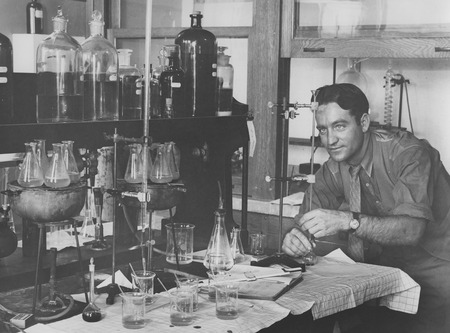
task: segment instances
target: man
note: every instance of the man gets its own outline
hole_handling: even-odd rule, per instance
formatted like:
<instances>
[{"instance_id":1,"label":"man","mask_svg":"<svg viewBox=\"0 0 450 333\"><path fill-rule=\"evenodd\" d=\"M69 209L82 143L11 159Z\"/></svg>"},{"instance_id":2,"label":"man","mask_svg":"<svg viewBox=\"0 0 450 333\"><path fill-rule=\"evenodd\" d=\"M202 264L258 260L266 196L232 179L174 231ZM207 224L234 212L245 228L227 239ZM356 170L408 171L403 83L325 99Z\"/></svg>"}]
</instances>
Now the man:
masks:
<instances>
[{"instance_id":1,"label":"man","mask_svg":"<svg viewBox=\"0 0 450 333\"><path fill-rule=\"evenodd\" d=\"M360 89L351 84L336 84L319 88L316 99L319 105L316 115L317 128L323 145L331 156L316 174L316 182L308 190L296 220L297 226L284 236L283 251L290 256L300 256L312 250L312 245L305 234L310 234L317 238L333 235L348 234L348 254L357 260L376 263L400 268L422 286L418 312L401 325L408 332L450 332L450 177L440 160L439 153L424 140L420 140L407 131L370 130L369 105L366 97ZM309 191L312 191L312 208L309 202Z\"/></svg>"}]
</instances>

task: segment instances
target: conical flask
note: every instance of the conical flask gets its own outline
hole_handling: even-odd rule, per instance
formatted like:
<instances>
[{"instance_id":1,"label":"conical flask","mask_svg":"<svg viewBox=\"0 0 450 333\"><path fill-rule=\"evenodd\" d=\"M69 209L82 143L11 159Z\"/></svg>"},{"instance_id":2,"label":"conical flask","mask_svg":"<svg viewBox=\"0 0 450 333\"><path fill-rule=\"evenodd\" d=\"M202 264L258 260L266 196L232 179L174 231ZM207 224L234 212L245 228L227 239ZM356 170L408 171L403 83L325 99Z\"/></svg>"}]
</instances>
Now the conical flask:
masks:
<instances>
[{"instance_id":1,"label":"conical flask","mask_svg":"<svg viewBox=\"0 0 450 333\"><path fill-rule=\"evenodd\" d=\"M25 143L26 151L25 155L20 171L19 175L18 180L19 185L26 187L38 187L43 185L44 181L43 172L40 166L36 152L36 142L32 142L28 143Z\"/></svg>"},{"instance_id":2,"label":"conical flask","mask_svg":"<svg viewBox=\"0 0 450 333\"><path fill-rule=\"evenodd\" d=\"M157 149L155 160L150 175L150 180L154 183L168 183L173 180L173 176L168 162L167 155L164 144L160 144Z\"/></svg>"},{"instance_id":3,"label":"conical flask","mask_svg":"<svg viewBox=\"0 0 450 333\"><path fill-rule=\"evenodd\" d=\"M175 143L173 142L167 142L166 144L165 142L166 151L170 169L171 169L173 180L176 180L180 178L180 175L179 168L176 162L175 153Z\"/></svg>"},{"instance_id":4,"label":"conical flask","mask_svg":"<svg viewBox=\"0 0 450 333\"><path fill-rule=\"evenodd\" d=\"M140 155L140 145L136 143L129 145L129 156L126 170L124 178L126 182L131 183L141 183L143 180L142 159Z\"/></svg>"},{"instance_id":5,"label":"conical flask","mask_svg":"<svg viewBox=\"0 0 450 333\"><path fill-rule=\"evenodd\" d=\"M64 160L69 177L72 184L77 183L80 179L80 175L75 158L73 152L73 145L74 141L68 140L64 140L66 141L62 141L63 147L63 152Z\"/></svg>"},{"instance_id":6,"label":"conical flask","mask_svg":"<svg viewBox=\"0 0 450 333\"><path fill-rule=\"evenodd\" d=\"M245 255L241 238L241 228L237 226L238 227L233 227L231 234L231 250L233 258L235 262L235 263L239 263L245 260Z\"/></svg>"},{"instance_id":7,"label":"conical flask","mask_svg":"<svg viewBox=\"0 0 450 333\"><path fill-rule=\"evenodd\" d=\"M46 186L50 187L55 188L65 187L70 185L70 179L66 167L64 160L63 153L63 143L52 143L53 149L53 153L48 170L45 174L44 181Z\"/></svg>"},{"instance_id":8,"label":"conical flask","mask_svg":"<svg viewBox=\"0 0 450 333\"><path fill-rule=\"evenodd\" d=\"M42 170L44 176L48 168L49 162L47 155L46 146L46 140L44 139L36 139L34 141L37 143L36 148L36 152L38 159L40 165Z\"/></svg>"},{"instance_id":9,"label":"conical flask","mask_svg":"<svg viewBox=\"0 0 450 333\"><path fill-rule=\"evenodd\" d=\"M224 271L227 271L233 267L234 261L230 245L225 226L225 211L223 208L223 204L221 203L215 213L215 222L204 260L203 265L214 275Z\"/></svg>"}]
</instances>

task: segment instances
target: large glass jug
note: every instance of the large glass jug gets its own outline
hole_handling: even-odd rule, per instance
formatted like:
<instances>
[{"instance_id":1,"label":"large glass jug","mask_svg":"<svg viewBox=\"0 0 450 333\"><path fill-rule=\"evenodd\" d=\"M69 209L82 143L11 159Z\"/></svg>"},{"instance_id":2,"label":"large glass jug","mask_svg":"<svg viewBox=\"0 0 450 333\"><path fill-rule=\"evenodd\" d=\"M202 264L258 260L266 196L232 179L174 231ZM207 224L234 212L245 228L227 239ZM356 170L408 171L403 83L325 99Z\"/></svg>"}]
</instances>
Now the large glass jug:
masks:
<instances>
[{"instance_id":1,"label":"large glass jug","mask_svg":"<svg viewBox=\"0 0 450 333\"><path fill-rule=\"evenodd\" d=\"M175 40L175 44L180 45L181 57L181 67L185 73L186 91L186 108L190 116L211 116L215 115L215 99L217 56L217 44L216 37L210 32L202 28L201 21L203 15L198 11L190 15L191 19L191 27L180 32Z\"/></svg>"},{"instance_id":2,"label":"large glass jug","mask_svg":"<svg viewBox=\"0 0 450 333\"><path fill-rule=\"evenodd\" d=\"M36 62L37 70L37 120L39 123L56 122L68 122L81 120L83 107L83 95L81 78L82 74L82 57L81 48L78 42L66 33L68 20L64 16L59 6L57 14L53 19L53 33L44 39L39 45L37 49L37 58Z\"/></svg>"},{"instance_id":3,"label":"large glass jug","mask_svg":"<svg viewBox=\"0 0 450 333\"><path fill-rule=\"evenodd\" d=\"M12 45L9 39L4 35L0 33L0 124L12 123L13 119L13 54Z\"/></svg>"},{"instance_id":4,"label":"large glass jug","mask_svg":"<svg viewBox=\"0 0 450 333\"><path fill-rule=\"evenodd\" d=\"M119 111L118 96L119 92L118 69L118 55L116 49L108 40L103 37L104 23L101 12L94 10L90 24L90 37L82 43L82 47L84 70L83 76L84 86L84 109L83 120L87 121L104 120L119 120Z\"/></svg>"},{"instance_id":5,"label":"large glass jug","mask_svg":"<svg viewBox=\"0 0 450 333\"><path fill-rule=\"evenodd\" d=\"M25 156L20 168L20 172L17 180L19 184L24 187L38 187L44 184L44 178L42 170L39 163L38 158L36 154L36 142L31 142L29 143L25 143L26 153L25 151Z\"/></svg>"},{"instance_id":6,"label":"large glass jug","mask_svg":"<svg viewBox=\"0 0 450 333\"><path fill-rule=\"evenodd\" d=\"M130 66L130 58L132 53L132 49L118 49L119 67L119 97L120 119L141 119L141 94L142 88L140 71L134 66Z\"/></svg>"}]
</instances>

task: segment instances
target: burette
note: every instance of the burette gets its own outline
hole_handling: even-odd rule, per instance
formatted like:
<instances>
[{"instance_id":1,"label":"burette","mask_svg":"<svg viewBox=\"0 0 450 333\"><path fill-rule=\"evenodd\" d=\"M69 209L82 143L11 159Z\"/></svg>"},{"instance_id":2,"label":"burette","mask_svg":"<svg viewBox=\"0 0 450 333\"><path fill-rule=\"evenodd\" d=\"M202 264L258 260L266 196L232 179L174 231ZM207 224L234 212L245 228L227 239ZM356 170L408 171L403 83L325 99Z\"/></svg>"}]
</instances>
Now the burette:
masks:
<instances>
[{"instance_id":1,"label":"burette","mask_svg":"<svg viewBox=\"0 0 450 333\"><path fill-rule=\"evenodd\" d=\"M271 110L274 107L281 107L283 111L279 115L282 117L283 121L281 137L281 164L282 162L281 168L280 177L272 177L268 174L265 178L266 182L275 181L279 181L281 185L279 211L279 227L278 254L281 254L282 238L283 208L283 198L286 191L285 189L288 182L295 181L305 181L310 184L309 201L309 207L312 208L312 187L315 182L314 169L315 137L315 120L316 112L318 108L318 104L316 100L317 90L312 90L312 102L309 104L302 104L298 103L288 104L285 99L284 99L282 104L275 104L269 101L268 106ZM309 108L312 112L311 152L310 161L310 174L300 174L289 177L285 176L287 167L286 164L287 160L288 143L288 122L290 119L294 119L300 114L295 111L301 108ZM316 261L315 253L311 252L304 256L305 264L313 265ZM310 241L314 242L310 234Z\"/></svg>"}]
</instances>

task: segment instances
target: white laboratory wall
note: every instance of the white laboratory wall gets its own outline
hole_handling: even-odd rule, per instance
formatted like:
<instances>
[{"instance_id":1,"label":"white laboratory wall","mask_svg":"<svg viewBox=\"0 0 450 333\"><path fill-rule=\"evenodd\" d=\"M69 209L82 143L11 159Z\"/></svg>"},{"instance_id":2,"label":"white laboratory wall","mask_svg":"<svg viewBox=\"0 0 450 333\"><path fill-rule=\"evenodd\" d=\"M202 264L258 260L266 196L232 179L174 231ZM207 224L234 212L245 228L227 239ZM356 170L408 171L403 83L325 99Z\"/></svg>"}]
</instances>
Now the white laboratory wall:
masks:
<instances>
[{"instance_id":1,"label":"white laboratory wall","mask_svg":"<svg viewBox=\"0 0 450 333\"><path fill-rule=\"evenodd\" d=\"M412 123L414 132L417 137L427 139L434 147L440 151L442 160L447 169L450 170L450 149L447 145L450 141L450 60L442 59L392 59L392 66L395 73L400 73L411 82L407 86ZM297 101L303 103L309 102L311 95L311 90L333 82L333 59L292 59L291 66L290 102ZM361 72L366 76L368 83L368 97L371 109L371 119L383 123L384 107L384 74L388 66L388 59L367 59L361 62ZM290 122L290 137L309 138L312 132L311 126L312 122L311 111L305 110L295 119ZM289 153L289 165L296 165L309 162L310 158L310 150L304 147L290 146ZM403 94L402 121L401 125L411 131L408 112L408 105L405 90ZM400 89L397 85L394 89L394 99L393 125L398 125L398 116ZM337 76L346 69L347 59L339 59L337 65ZM316 154L316 161L323 161L328 157L321 147Z\"/></svg>"}]
</instances>

